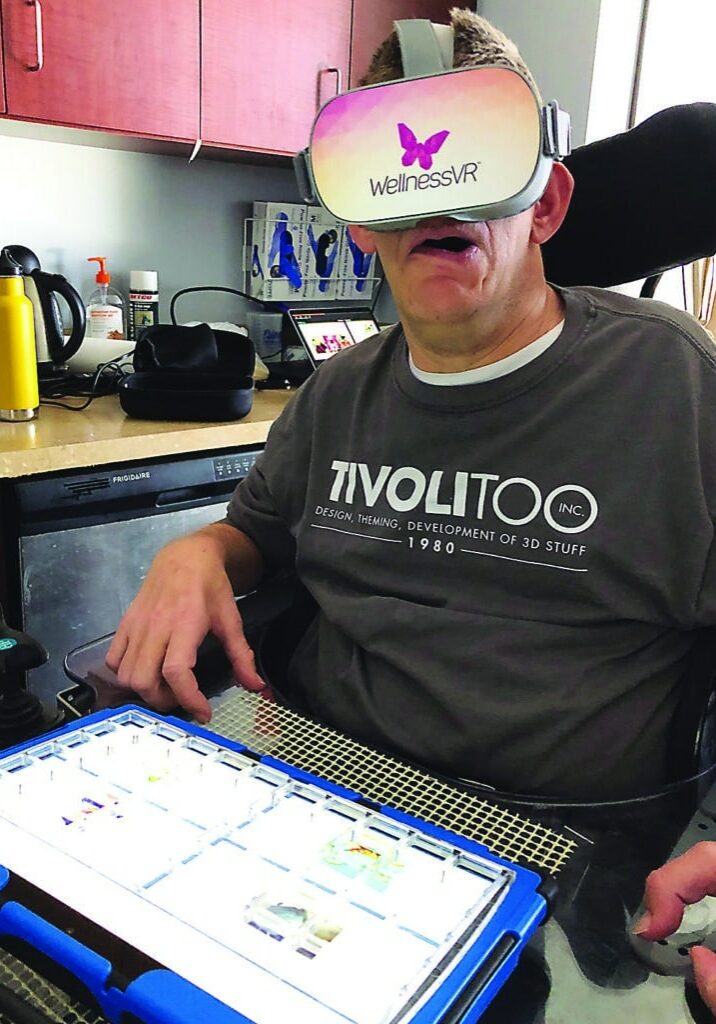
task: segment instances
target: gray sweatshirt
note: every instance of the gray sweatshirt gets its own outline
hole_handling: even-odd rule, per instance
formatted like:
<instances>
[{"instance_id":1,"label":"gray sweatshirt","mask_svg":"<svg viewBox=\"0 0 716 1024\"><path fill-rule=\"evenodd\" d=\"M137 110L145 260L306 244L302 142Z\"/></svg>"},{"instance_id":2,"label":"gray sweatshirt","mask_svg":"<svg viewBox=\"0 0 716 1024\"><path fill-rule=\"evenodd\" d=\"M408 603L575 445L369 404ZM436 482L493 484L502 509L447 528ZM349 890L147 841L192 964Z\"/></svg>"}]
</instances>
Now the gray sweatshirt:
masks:
<instances>
[{"instance_id":1,"label":"gray sweatshirt","mask_svg":"<svg viewBox=\"0 0 716 1024\"><path fill-rule=\"evenodd\" d=\"M252 537L272 569L294 565L321 611L292 660L291 679L315 715L351 735L450 775L472 778L512 791L603 798L654 788L664 778L666 740L694 628L716 623L713 523L716 504L716 347L693 319L664 304L593 289L565 289L566 323L557 341L535 360L503 378L465 386L435 387L411 375L402 331L395 327L331 358L304 384L272 428L265 451L232 497L227 520Z\"/></svg>"}]
</instances>

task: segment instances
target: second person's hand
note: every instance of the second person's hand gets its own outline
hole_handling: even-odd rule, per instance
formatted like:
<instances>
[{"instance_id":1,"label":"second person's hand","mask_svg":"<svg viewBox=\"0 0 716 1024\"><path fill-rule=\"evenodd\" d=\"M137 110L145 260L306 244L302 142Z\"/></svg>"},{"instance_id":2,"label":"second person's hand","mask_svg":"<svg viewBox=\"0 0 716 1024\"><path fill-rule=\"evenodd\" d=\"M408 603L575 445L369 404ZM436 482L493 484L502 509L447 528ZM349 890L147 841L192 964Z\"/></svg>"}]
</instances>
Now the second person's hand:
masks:
<instances>
[{"instance_id":1,"label":"second person's hand","mask_svg":"<svg viewBox=\"0 0 716 1024\"><path fill-rule=\"evenodd\" d=\"M716 896L716 842L700 842L686 852L650 874L647 878L644 901L646 911L633 929L635 934L648 941L658 941L677 931L681 923L685 907L698 902L706 895ZM694 968L694 975L700 994L712 1013L716 1014L716 954L699 945L689 950Z\"/></svg>"}]
</instances>

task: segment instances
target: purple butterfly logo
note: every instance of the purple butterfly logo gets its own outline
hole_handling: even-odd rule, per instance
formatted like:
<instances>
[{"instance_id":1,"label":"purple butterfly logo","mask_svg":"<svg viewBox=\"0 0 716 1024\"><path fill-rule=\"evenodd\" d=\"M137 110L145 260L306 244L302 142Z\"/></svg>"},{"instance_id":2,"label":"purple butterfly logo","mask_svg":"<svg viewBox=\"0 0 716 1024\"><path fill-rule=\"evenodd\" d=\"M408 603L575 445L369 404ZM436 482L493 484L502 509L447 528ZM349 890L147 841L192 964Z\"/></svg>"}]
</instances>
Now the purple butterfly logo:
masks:
<instances>
[{"instance_id":1,"label":"purple butterfly logo","mask_svg":"<svg viewBox=\"0 0 716 1024\"><path fill-rule=\"evenodd\" d=\"M423 142L419 142L412 130L405 123L398 123L397 126L401 145L405 151L402 156L402 164L407 167L412 165L417 159L422 169L429 170L432 166L432 158L440 149L451 132L447 130L440 131L430 136Z\"/></svg>"}]
</instances>

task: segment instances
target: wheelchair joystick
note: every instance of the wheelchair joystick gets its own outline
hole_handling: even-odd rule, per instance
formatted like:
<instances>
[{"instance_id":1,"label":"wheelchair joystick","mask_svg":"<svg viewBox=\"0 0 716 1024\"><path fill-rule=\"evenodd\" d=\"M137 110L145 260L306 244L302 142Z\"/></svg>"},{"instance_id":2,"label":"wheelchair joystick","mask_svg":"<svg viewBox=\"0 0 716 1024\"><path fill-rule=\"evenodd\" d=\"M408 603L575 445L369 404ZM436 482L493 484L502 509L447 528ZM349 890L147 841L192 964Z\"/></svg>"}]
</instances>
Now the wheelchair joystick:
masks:
<instances>
[{"instance_id":1,"label":"wheelchair joystick","mask_svg":"<svg viewBox=\"0 0 716 1024\"><path fill-rule=\"evenodd\" d=\"M0 747L6 747L39 734L58 724L58 716L48 714L38 697L30 692L25 681L25 673L45 663L48 659L48 653L41 644L27 634L11 629L5 621L1 606L0 609Z\"/></svg>"}]
</instances>

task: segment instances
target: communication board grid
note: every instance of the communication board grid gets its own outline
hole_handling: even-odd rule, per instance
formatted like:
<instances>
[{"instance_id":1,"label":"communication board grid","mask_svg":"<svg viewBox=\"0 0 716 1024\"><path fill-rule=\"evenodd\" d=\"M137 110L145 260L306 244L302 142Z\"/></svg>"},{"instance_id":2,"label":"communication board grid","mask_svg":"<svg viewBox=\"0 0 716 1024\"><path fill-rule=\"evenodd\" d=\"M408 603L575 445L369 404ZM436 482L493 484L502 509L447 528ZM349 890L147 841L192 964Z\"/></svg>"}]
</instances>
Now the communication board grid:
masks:
<instances>
[{"instance_id":1,"label":"communication board grid","mask_svg":"<svg viewBox=\"0 0 716 1024\"><path fill-rule=\"evenodd\" d=\"M214 732L247 746L258 753L270 755L338 785L351 789L378 803L394 807L423 820L481 843L494 854L507 860L532 866L553 875L559 872L576 848L576 843L566 836L433 777L418 768L407 765L262 697L242 690L238 690L220 704L213 716L211 726Z\"/></svg>"},{"instance_id":2,"label":"communication board grid","mask_svg":"<svg viewBox=\"0 0 716 1024\"><path fill-rule=\"evenodd\" d=\"M184 928L182 944L191 933L199 937L192 956L181 955L196 971L180 973L259 1024L278 1024L286 1019L365 1024L410 1021L442 982L439 970L467 955L481 928L495 912L514 879L510 869L377 812L142 712L124 711L0 759L0 837L4 864L71 905L77 881L102 880L99 896L111 893L126 909L118 921L97 921L171 967L171 956L137 942L136 915L153 911ZM219 950L233 954L233 972L216 971L216 986L205 973L206 957L214 961ZM74 863L74 878L64 869Z\"/></svg>"}]
</instances>

